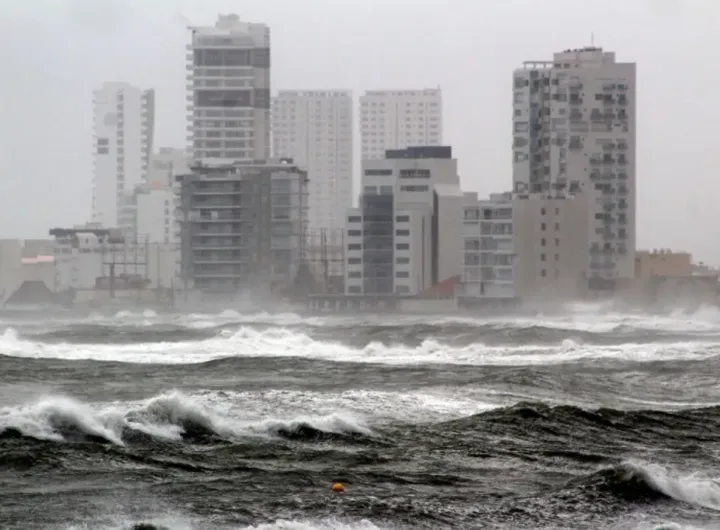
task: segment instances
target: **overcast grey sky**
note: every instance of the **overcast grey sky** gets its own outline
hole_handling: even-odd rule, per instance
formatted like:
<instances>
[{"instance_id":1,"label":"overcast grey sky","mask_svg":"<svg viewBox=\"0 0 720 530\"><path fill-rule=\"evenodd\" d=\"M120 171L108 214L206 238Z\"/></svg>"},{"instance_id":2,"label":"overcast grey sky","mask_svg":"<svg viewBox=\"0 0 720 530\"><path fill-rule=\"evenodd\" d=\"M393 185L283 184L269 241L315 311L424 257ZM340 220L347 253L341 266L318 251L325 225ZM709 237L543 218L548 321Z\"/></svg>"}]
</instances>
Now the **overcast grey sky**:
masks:
<instances>
[{"instance_id":1,"label":"overcast grey sky","mask_svg":"<svg viewBox=\"0 0 720 530\"><path fill-rule=\"evenodd\" d=\"M511 177L511 72L526 59L550 59L553 52L589 44L592 31L597 45L616 52L618 60L638 62L638 247L665 247L690 250L698 259L720 264L720 183L718 178L720 50L720 1L714 0L423 0L0 0L0 59L3 66L0 102L0 237L45 237L48 227L85 222L90 216L92 168L91 91L105 81L124 81L157 90L156 145L185 147L185 46L188 41L187 23L213 24L218 13L235 12L245 20L269 23L272 32L273 90L295 88L351 88L358 94L364 89L442 87L444 92L444 137L458 156L463 187L484 194L509 189Z\"/></svg>"}]
</instances>

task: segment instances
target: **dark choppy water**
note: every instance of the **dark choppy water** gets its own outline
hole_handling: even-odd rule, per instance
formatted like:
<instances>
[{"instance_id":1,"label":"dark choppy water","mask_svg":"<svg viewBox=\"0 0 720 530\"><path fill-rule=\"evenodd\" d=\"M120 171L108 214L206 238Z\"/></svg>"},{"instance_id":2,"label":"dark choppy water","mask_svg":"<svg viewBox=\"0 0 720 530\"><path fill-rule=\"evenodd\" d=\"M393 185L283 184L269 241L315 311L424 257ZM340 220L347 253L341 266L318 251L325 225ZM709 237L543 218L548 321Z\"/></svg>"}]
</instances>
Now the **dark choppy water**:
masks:
<instances>
[{"instance_id":1,"label":"dark choppy water","mask_svg":"<svg viewBox=\"0 0 720 530\"><path fill-rule=\"evenodd\" d=\"M150 313L39 322L25 318L0 321L0 529L132 528L209 529L466 529L589 529L720 528L720 427L720 314L706 309L694 315L648 317L585 312L563 317L511 320L431 319L380 319L304 318L294 315L157 315ZM346 484L346 494L331 494L333 480Z\"/></svg>"}]
</instances>

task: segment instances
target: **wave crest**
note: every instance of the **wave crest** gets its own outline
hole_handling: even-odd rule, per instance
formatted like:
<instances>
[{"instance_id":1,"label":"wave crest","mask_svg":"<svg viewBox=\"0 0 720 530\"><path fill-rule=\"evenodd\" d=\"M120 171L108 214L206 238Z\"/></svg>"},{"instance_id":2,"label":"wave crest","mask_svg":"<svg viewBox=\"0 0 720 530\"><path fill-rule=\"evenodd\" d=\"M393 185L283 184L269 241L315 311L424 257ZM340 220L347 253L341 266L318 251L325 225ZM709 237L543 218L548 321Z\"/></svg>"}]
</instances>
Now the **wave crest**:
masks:
<instances>
[{"instance_id":1,"label":"wave crest","mask_svg":"<svg viewBox=\"0 0 720 530\"><path fill-rule=\"evenodd\" d=\"M226 440L252 436L270 436L309 441L349 436L354 438L373 435L371 430L360 420L349 415L335 414L314 417L309 416L287 419L269 419L249 421L238 421L206 407L180 392L169 392L149 399L137 406L128 409L127 405L118 404L101 408L89 406L67 397L48 397L29 405L18 407L5 407L0 410L0 438L13 438L19 435L36 439L60 442L78 441L108 443L120 446L144 441L167 442L189 441L199 443Z\"/></svg>"}]
</instances>

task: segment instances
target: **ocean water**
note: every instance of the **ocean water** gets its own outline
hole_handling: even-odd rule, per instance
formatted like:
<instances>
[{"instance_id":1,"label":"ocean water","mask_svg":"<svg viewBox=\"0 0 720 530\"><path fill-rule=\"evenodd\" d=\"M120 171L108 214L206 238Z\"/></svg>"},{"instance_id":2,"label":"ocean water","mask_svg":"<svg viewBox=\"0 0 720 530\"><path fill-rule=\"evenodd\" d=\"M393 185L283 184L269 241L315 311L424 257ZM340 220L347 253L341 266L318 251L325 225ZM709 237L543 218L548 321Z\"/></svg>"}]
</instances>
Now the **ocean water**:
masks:
<instances>
[{"instance_id":1,"label":"ocean water","mask_svg":"<svg viewBox=\"0 0 720 530\"><path fill-rule=\"evenodd\" d=\"M596 306L572 306L563 315L488 319L449 317L304 317L292 314L157 314L151 311L80 317L0 317L0 529L353 529L720 529L720 312L712 308L660 316L618 314ZM330 492L334 481L345 484L345 493Z\"/></svg>"}]
</instances>

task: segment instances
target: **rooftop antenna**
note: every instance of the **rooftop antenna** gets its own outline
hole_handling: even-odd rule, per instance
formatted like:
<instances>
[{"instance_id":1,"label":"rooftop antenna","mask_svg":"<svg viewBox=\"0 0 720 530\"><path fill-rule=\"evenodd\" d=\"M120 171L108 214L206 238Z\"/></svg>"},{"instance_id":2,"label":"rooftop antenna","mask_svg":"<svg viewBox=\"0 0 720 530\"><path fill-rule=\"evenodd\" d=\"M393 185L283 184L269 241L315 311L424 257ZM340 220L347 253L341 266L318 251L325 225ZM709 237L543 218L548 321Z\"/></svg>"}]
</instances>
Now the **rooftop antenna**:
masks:
<instances>
[{"instance_id":1,"label":"rooftop antenna","mask_svg":"<svg viewBox=\"0 0 720 530\"><path fill-rule=\"evenodd\" d=\"M594 47L594 32L591 32L591 47Z\"/></svg>"}]
</instances>

